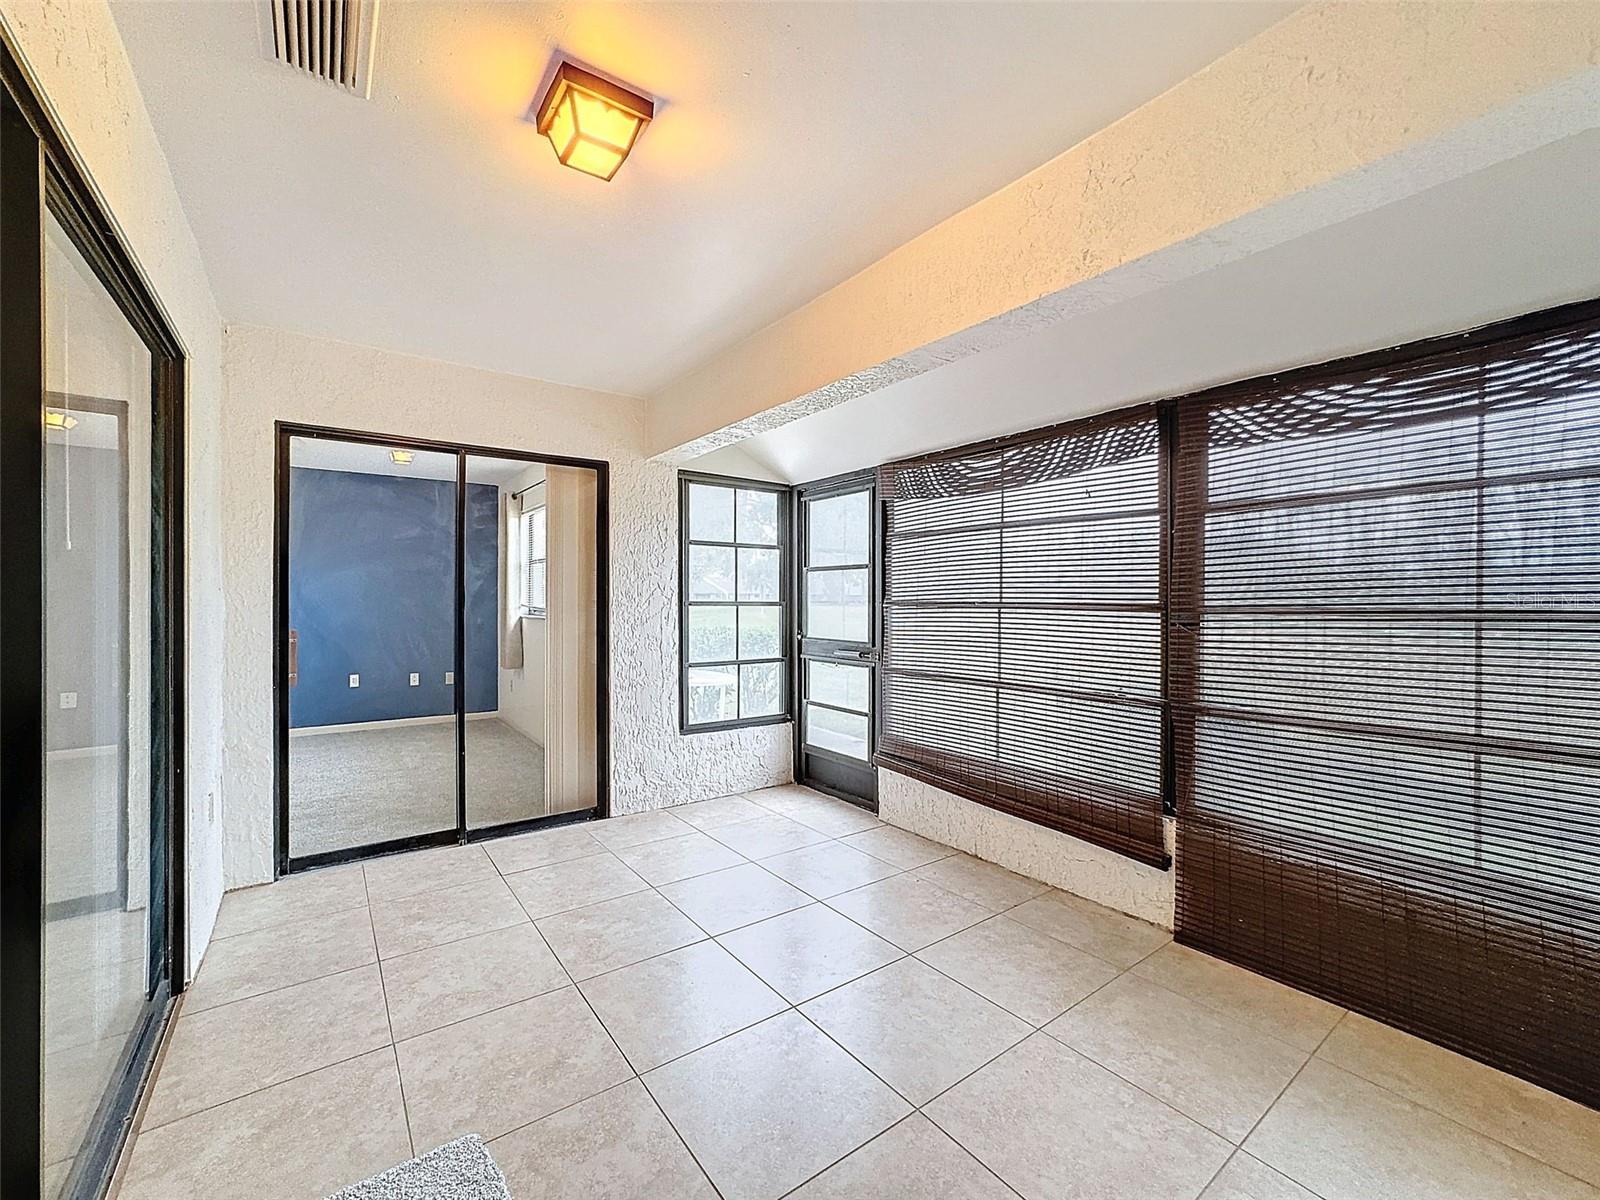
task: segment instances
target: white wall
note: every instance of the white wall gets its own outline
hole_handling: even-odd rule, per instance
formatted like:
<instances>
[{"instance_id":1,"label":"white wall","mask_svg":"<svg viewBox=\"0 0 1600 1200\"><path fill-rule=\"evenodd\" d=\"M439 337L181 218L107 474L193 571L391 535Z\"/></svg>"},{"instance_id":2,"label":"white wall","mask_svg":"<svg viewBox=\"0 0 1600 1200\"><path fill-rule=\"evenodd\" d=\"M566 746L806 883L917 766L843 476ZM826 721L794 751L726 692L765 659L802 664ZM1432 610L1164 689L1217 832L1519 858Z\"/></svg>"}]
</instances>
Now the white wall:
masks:
<instances>
[{"instance_id":1,"label":"white wall","mask_svg":"<svg viewBox=\"0 0 1600 1200\"><path fill-rule=\"evenodd\" d=\"M1165 872L1070 836L975 803L891 771L878 770L880 817L886 822L946 844L1019 873L1169 929L1174 927L1175 866ZM1169 852L1173 847L1172 821L1165 821Z\"/></svg>"},{"instance_id":2,"label":"white wall","mask_svg":"<svg viewBox=\"0 0 1600 1200\"><path fill-rule=\"evenodd\" d=\"M67 4L19 0L0 0L0 25L34 79L180 339L188 358L186 528L188 696L187 759L187 907L190 969L197 965L213 925L222 890L221 824L217 817L222 775L222 606L220 493L221 323L201 258L105 0L75 0Z\"/></svg>"},{"instance_id":3,"label":"white wall","mask_svg":"<svg viewBox=\"0 0 1600 1200\"><path fill-rule=\"evenodd\" d=\"M643 406L636 400L257 327L229 326L225 333L225 416L222 453L227 621L225 655L226 872L229 887L271 878L274 814L271 705L274 421L281 420L608 460L611 464L612 812L634 812L786 781L791 777L790 729L785 725L685 737L677 729L677 506L675 469L643 459Z\"/></svg>"},{"instance_id":4,"label":"white wall","mask_svg":"<svg viewBox=\"0 0 1600 1200\"><path fill-rule=\"evenodd\" d=\"M502 720L535 743L544 746L547 738L545 704L546 654L546 620L540 617L521 618L523 639L523 664L521 668L500 668L499 715Z\"/></svg>"}]
</instances>

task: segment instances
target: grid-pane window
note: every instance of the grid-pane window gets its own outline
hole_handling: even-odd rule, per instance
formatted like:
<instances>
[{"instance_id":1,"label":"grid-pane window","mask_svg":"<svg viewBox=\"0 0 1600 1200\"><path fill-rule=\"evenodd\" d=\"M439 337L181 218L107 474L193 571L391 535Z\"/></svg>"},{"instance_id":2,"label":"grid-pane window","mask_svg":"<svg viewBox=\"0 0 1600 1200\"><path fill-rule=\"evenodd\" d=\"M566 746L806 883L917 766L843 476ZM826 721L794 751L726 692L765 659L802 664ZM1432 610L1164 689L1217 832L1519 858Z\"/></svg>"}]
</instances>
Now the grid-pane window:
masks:
<instances>
[{"instance_id":1,"label":"grid-pane window","mask_svg":"<svg viewBox=\"0 0 1600 1200\"><path fill-rule=\"evenodd\" d=\"M1250 381L1177 402L1170 652L1178 829L1176 920L1178 940L1593 1105L1600 1097L1600 747L1600 319L1589 317L1475 340L1454 336L1379 357Z\"/></svg>"},{"instance_id":2,"label":"grid-pane window","mask_svg":"<svg viewBox=\"0 0 1600 1200\"><path fill-rule=\"evenodd\" d=\"M686 731L784 719L787 715L785 559L786 493L769 485L743 481L715 481L684 477L681 486L683 727Z\"/></svg>"},{"instance_id":3,"label":"grid-pane window","mask_svg":"<svg viewBox=\"0 0 1600 1200\"><path fill-rule=\"evenodd\" d=\"M523 615L543 617L546 611L547 577L547 550L546 507L541 504L522 513L522 543L524 572L523 591Z\"/></svg>"},{"instance_id":4,"label":"grid-pane window","mask_svg":"<svg viewBox=\"0 0 1600 1200\"><path fill-rule=\"evenodd\" d=\"M1157 413L1145 407L879 468L885 519L881 724L876 763L990 807L1062 831L1159 867L1167 864L1163 810L1163 457ZM847 592L839 593L833 620L862 622Z\"/></svg>"}]
</instances>

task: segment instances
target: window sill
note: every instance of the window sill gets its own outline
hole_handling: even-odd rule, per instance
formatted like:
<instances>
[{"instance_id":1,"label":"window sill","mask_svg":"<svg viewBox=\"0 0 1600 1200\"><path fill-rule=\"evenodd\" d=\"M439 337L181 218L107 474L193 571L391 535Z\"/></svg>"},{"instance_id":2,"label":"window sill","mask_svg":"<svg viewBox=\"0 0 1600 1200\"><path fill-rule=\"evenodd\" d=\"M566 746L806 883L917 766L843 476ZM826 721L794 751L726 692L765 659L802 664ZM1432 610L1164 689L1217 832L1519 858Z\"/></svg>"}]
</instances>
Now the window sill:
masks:
<instances>
[{"instance_id":1,"label":"window sill","mask_svg":"<svg viewBox=\"0 0 1600 1200\"><path fill-rule=\"evenodd\" d=\"M686 725L680 722L680 736L719 732L792 723L792 716L785 714L772 716L702 724Z\"/></svg>"}]
</instances>

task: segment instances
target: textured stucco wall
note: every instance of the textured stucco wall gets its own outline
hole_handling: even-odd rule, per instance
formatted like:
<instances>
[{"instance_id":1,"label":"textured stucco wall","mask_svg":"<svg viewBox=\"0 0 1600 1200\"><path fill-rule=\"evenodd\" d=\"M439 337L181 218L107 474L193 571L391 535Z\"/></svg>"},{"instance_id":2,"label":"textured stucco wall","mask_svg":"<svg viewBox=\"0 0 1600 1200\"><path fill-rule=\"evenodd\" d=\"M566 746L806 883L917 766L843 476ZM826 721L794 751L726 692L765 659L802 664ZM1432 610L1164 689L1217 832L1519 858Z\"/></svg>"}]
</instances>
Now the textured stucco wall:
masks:
<instances>
[{"instance_id":1,"label":"textured stucco wall","mask_svg":"<svg viewBox=\"0 0 1600 1200\"><path fill-rule=\"evenodd\" d=\"M1174 883L1177 869L1161 871L1083 841L966 800L889 770L878 770L880 817L885 821L1096 902L1170 929L1174 926ZM1167 838L1171 850L1172 832L1168 821Z\"/></svg>"},{"instance_id":2,"label":"textured stucco wall","mask_svg":"<svg viewBox=\"0 0 1600 1200\"><path fill-rule=\"evenodd\" d=\"M1600 114L1600 4L1586 3L1326 3L1309 5L1112 125L920 236L650 397L650 452L687 457L727 445L1051 325L1267 249L1593 126Z\"/></svg>"},{"instance_id":3,"label":"textured stucco wall","mask_svg":"<svg viewBox=\"0 0 1600 1200\"><path fill-rule=\"evenodd\" d=\"M190 968L197 966L214 922L222 891L222 841L219 803L222 775L222 658L223 628L220 503L221 323L198 249L150 121L106 0L0 0L0 23L43 95L183 344L188 360L186 501L188 704L187 747L187 885Z\"/></svg>"},{"instance_id":4,"label":"textured stucco wall","mask_svg":"<svg viewBox=\"0 0 1600 1200\"><path fill-rule=\"evenodd\" d=\"M643 458L643 404L636 400L258 327L230 326L225 332L224 528L227 603L225 706L227 883L232 888L271 878L274 818L271 697L274 422L280 420L607 460L611 463L612 812L634 812L786 781L792 776L789 726L682 737L677 731L677 502L675 469Z\"/></svg>"}]
</instances>

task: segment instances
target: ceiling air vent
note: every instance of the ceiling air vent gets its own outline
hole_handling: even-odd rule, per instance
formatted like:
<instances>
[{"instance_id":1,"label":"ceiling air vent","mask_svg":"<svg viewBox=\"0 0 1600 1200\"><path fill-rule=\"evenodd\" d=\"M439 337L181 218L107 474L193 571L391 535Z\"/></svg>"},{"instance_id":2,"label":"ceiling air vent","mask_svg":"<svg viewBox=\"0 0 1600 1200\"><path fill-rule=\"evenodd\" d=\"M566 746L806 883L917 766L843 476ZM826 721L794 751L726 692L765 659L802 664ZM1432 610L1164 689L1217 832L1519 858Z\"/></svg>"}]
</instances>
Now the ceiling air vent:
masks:
<instances>
[{"instance_id":1,"label":"ceiling air vent","mask_svg":"<svg viewBox=\"0 0 1600 1200\"><path fill-rule=\"evenodd\" d=\"M274 55L278 60L365 98L370 96L372 58L377 24L378 0L262 0L270 20Z\"/></svg>"}]
</instances>

